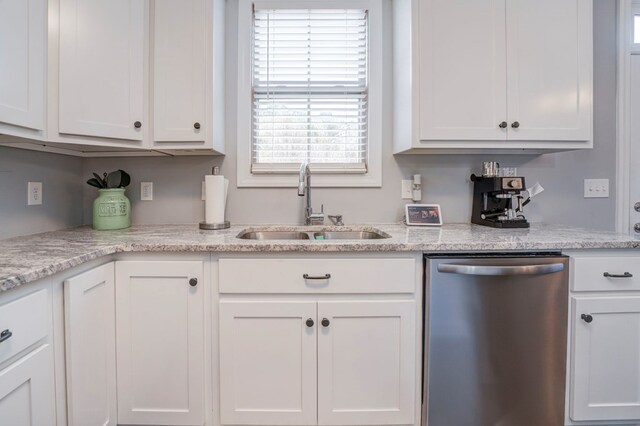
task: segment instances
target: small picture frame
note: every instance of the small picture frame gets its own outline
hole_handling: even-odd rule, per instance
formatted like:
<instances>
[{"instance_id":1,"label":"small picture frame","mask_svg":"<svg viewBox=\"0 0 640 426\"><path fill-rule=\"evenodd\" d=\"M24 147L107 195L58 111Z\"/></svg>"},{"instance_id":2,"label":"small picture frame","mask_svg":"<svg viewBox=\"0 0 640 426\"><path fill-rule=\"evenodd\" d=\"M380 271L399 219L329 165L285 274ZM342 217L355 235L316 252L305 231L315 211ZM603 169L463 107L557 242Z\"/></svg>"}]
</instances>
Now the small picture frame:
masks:
<instances>
[{"instance_id":1,"label":"small picture frame","mask_svg":"<svg viewBox=\"0 0 640 426\"><path fill-rule=\"evenodd\" d=\"M407 204L405 207L405 212L406 224L410 226L441 226L443 223L442 215L440 205L436 204Z\"/></svg>"}]
</instances>

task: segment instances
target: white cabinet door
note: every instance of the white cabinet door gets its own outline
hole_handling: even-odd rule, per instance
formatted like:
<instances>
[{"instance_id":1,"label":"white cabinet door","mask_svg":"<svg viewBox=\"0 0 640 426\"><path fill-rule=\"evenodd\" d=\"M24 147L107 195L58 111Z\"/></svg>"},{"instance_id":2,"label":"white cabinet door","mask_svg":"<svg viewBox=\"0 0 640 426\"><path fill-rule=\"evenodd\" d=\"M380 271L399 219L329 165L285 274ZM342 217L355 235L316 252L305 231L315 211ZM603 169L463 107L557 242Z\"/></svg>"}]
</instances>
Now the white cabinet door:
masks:
<instances>
[{"instance_id":1,"label":"white cabinet door","mask_svg":"<svg viewBox=\"0 0 640 426\"><path fill-rule=\"evenodd\" d=\"M116 371L115 311L114 264L110 263L64 281L67 394L68 416L69 426L81 426L88 425L117 426Z\"/></svg>"},{"instance_id":2,"label":"white cabinet door","mask_svg":"<svg viewBox=\"0 0 640 426\"><path fill-rule=\"evenodd\" d=\"M316 400L317 390L316 351L317 343L316 302L279 302L275 301L253 302L222 301L220 305L220 380L221 424L227 425L317 425Z\"/></svg>"},{"instance_id":3,"label":"white cabinet door","mask_svg":"<svg viewBox=\"0 0 640 426\"><path fill-rule=\"evenodd\" d=\"M205 0L154 0L153 5L153 79L154 142L204 141L206 120L205 115L206 74L205 27Z\"/></svg>"},{"instance_id":4,"label":"white cabinet door","mask_svg":"<svg viewBox=\"0 0 640 426\"><path fill-rule=\"evenodd\" d=\"M341 302L318 302L318 425L374 425L413 424L415 415L416 346L415 301L341 301Z\"/></svg>"},{"instance_id":5,"label":"white cabinet door","mask_svg":"<svg viewBox=\"0 0 640 426\"><path fill-rule=\"evenodd\" d=\"M204 300L203 263L194 261L173 261L165 262L143 261L116 261L116 325L118 400L118 424L184 425L202 425L204 421Z\"/></svg>"},{"instance_id":6,"label":"white cabinet door","mask_svg":"<svg viewBox=\"0 0 640 426\"><path fill-rule=\"evenodd\" d=\"M570 416L573 421L624 420L640 420L640 297L608 297L596 298L580 297L573 299L573 346L571 380L571 397ZM590 315L582 320L582 315Z\"/></svg>"},{"instance_id":7,"label":"white cabinet door","mask_svg":"<svg viewBox=\"0 0 640 426\"><path fill-rule=\"evenodd\" d=\"M144 2L140 0L60 0L59 67L59 133L141 141L144 127L136 128L136 122L143 126L143 120Z\"/></svg>"},{"instance_id":8,"label":"white cabinet door","mask_svg":"<svg viewBox=\"0 0 640 426\"><path fill-rule=\"evenodd\" d=\"M591 139L592 79L592 0L508 0L506 7L507 36L508 114L510 140L533 140L582 141ZM517 121L519 128L512 127Z\"/></svg>"},{"instance_id":9,"label":"white cabinet door","mask_svg":"<svg viewBox=\"0 0 640 426\"><path fill-rule=\"evenodd\" d=\"M0 424L14 426L55 426L54 398L51 353L49 344L40 347L0 372Z\"/></svg>"},{"instance_id":10,"label":"white cabinet door","mask_svg":"<svg viewBox=\"0 0 640 426\"><path fill-rule=\"evenodd\" d=\"M47 0L1 0L0 5L0 122L38 130L42 130L44 123L45 85L45 52L47 28L46 14L47 6Z\"/></svg>"},{"instance_id":11,"label":"white cabinet door","mask_svg":"<svg viewBox=\"0 0 640 426\"><path fill-rule=\"evenodd\" d=\"M506 99L505 0L423 0L419 2L420 12L420 89L420 140L505 140L508 129L499 127L501 123L507 120L506 109Z\"/></svg>"}]
</instances>

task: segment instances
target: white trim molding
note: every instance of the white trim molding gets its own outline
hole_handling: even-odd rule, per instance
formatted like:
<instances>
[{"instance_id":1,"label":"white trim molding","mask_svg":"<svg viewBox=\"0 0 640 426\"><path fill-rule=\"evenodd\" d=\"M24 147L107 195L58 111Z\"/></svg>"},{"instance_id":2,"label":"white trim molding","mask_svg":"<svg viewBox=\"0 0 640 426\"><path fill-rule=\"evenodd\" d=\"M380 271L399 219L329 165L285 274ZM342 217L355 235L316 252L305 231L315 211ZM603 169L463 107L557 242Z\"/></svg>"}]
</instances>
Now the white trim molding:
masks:
<instances>
[{"instance_id":1,"label":"white trim molding","mask_svg":"<svg viewBox=\"0 0 640 426\"><path fill-rule=\"evenodd\" d=\"M633 27L632 16L632 0L618 0L618 59L617 106L617 133L616 156L616 231L625 234L630 232L630 143L630 84L632 31Z\"/></svg>"},{"instance_id":2,"label":"white trim molding","mask_svg":"<svg viewBox=\"0 0 640 426\"><path fill-rule=\"evenodd\" d=\"M381 0L279 0L267 2L271 6L285 7L294 4L299 7L310 8L326 8L333 7L342 9L350 7L360 8L365 7L369 12L369 39L370 43L369 60L368 127L368 157L366 173L355 173L351 170L332 171L316 169L319 173L313 177L313 187L382 187L382 142L383 48L383 21ZM251 173L252 86L252 65L251 61L252 19L253 4L259 1L264 4L263 0L238 0L238 38L237 129L237 187L296 187L298 183L298 173Z\"/></svg>"}]
</instances>

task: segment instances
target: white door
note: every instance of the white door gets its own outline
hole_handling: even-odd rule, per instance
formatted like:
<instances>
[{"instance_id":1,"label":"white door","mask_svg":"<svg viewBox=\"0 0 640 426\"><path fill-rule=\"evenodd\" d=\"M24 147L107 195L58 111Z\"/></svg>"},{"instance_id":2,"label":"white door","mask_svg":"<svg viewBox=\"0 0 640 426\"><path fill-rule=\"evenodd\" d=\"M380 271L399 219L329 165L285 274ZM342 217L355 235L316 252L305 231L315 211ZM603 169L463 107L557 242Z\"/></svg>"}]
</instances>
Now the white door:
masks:
<instances>
[{"instance_id":1,"label":"white door","mask_svg":"<svg viewBox=\"0 0 640 426\"><path fill-rule=\"evenodd\" d=\"M630 194L629 192L631 210L630 213L630 233L634 235L640 235L640 203L636 209L636 204L640 202L640 169L638 166L640 163L640 120L636 118L640 116L640 50L631 56L631 64L630 83L631 87L630 106L630 158L629 162L630 182ZM638 12L640 16L640 6L638 6ZM640 23L636 31L640 31ZM640 43L637 47L640 48Z\"/></svg>"},{"instance_id":2,"label":"white door","mask_svg":"<svg viewBox=\"0 0 640 426\"><path fill-rule=\"evenodd\" d=\"M317 425L316 399L317 393L316 347L317 343L316 302L279 302L275 301L255 302L221 301L220 306L220 382L221 424L229 425Z\"/></svg>"},{"instance_id":3,"label":"white door","mask_svg":"<svg viewBox=\"0 0 640 426\"><path fill-rule=\"evenodd\" d=\"M47 6L47 0L1 0L0 5L0 122L11 124L33 129L42 130L44 122L45 87L45 52L47 28L46 14Z\"/></svg>"},{"instance_id":4,"label":"white door","mask_svg":"<svg viewBox=\"0 0 640 426\"><path fill-rule=\"evenodd\" d=\"M59 69L59 133L131 140L142 140L144 125L143 118L144 8L144 0L60 0Z\"/></svg>"},{"instance_id":5,"label":"white door","mask_svg":"<svg viewBox=\"0 0 640 426\"><path fill-rule=\"evenodd\" d=\"M208 56L205 50L205 0L154 0L153 5L153 77L154 142L204 141L205 129L206 60Z\"/></svg>"},{"instance_id":6,"label":"white door","mask_svg":"<svg viewBox=\"0 0 640 426\"><path fill-rule=\"evenodd\" d=\"M174 261L164 262L142 261L116 261L116 325L118 404L118 424L184 425L202 425L204 421L204 300L203 263L194 261Z\"/></svg>"},{"instance_id":7,"label":"white door","mask_svg":"<svg viewBox=\"0 0 640 426\"><path fill-rule=\"evenodd\" d=\"M64 292L67 390L68 422L69 426L81 426L88 425L117 426L116 363L115 311L114 263L109 263L64 281Z\"/></svg>"},{"instance_id":8,"label":"white door","mask_svg":"<svg viewBox=\"0 0 640 426\"><path fill-rule=\"evenodd\" d=\"M507 127L501 124L507 120L505 21L505 0L423 0L419 2L420 14L420 140L506 140Z\"/></svg>"},{"instance_id":9,"label":"white door","mask_svg":"<svg viewBox=\"0 0 640 426\"><path fill-rule=\"evenodd\" d=\"M55 426L54 398L51 353L49 344L40 347L14 363L0 372L0 424L9 426Z\"/></svg>"},{"instance_id":10,"label":"white door","mask_svg":"<svg viewBox=\"0 0 640 426\"><path fill-rule=\"evenodd\" d=\"M575 421L622 420L640 420L640 297L608 297L594 298L580 297L573 299L572 313L573 341L571 379L570 418Z\"/></svg>"},{"instance_id":11,"label":"white door","mask_svg":"<svg viewBox=\"0 0 640 426\"><path fill-rule=\"evenodd\" d=\"M413 424L415 415L416 345L415 301L347 301L343 302L318 302L318 394L318 425L390 425Z\"/></svg>"},{"instance_id":12,"label":"white door","mask_svg":"<svg viewBox=\"0 0 640 426\"><path fill-rule=\"evenodd\" d=\"M556 141L586 141L592 138L592 83L593 38L592 1L582 0L506 0L507 42L507 77L509 140Z\"/></svg>"}]
</instances>

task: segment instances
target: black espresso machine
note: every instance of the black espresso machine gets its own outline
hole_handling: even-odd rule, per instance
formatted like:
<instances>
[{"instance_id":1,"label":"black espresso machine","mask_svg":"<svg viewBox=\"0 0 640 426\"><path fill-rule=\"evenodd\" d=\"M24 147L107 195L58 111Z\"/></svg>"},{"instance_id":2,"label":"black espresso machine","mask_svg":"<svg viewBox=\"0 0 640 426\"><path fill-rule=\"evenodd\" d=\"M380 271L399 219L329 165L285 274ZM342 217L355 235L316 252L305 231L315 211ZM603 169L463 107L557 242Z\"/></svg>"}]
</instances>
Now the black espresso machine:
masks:
<instances>
[{"instance_id":1,"label":"black espresso machine","mask_svg":"<svg viewBox=\"0 0 640 426\"><path fill-rule=\"evenodd\" d=\"M494 174L479 176L472 174L471 179L474 184L474 189L472 213L472 223L497 228L529 228L530 226L523 213L523 207L531 201L531 195L524 196L527 191L524 177L510 176L498 176Z\"/></svg>"}]
</instances>

